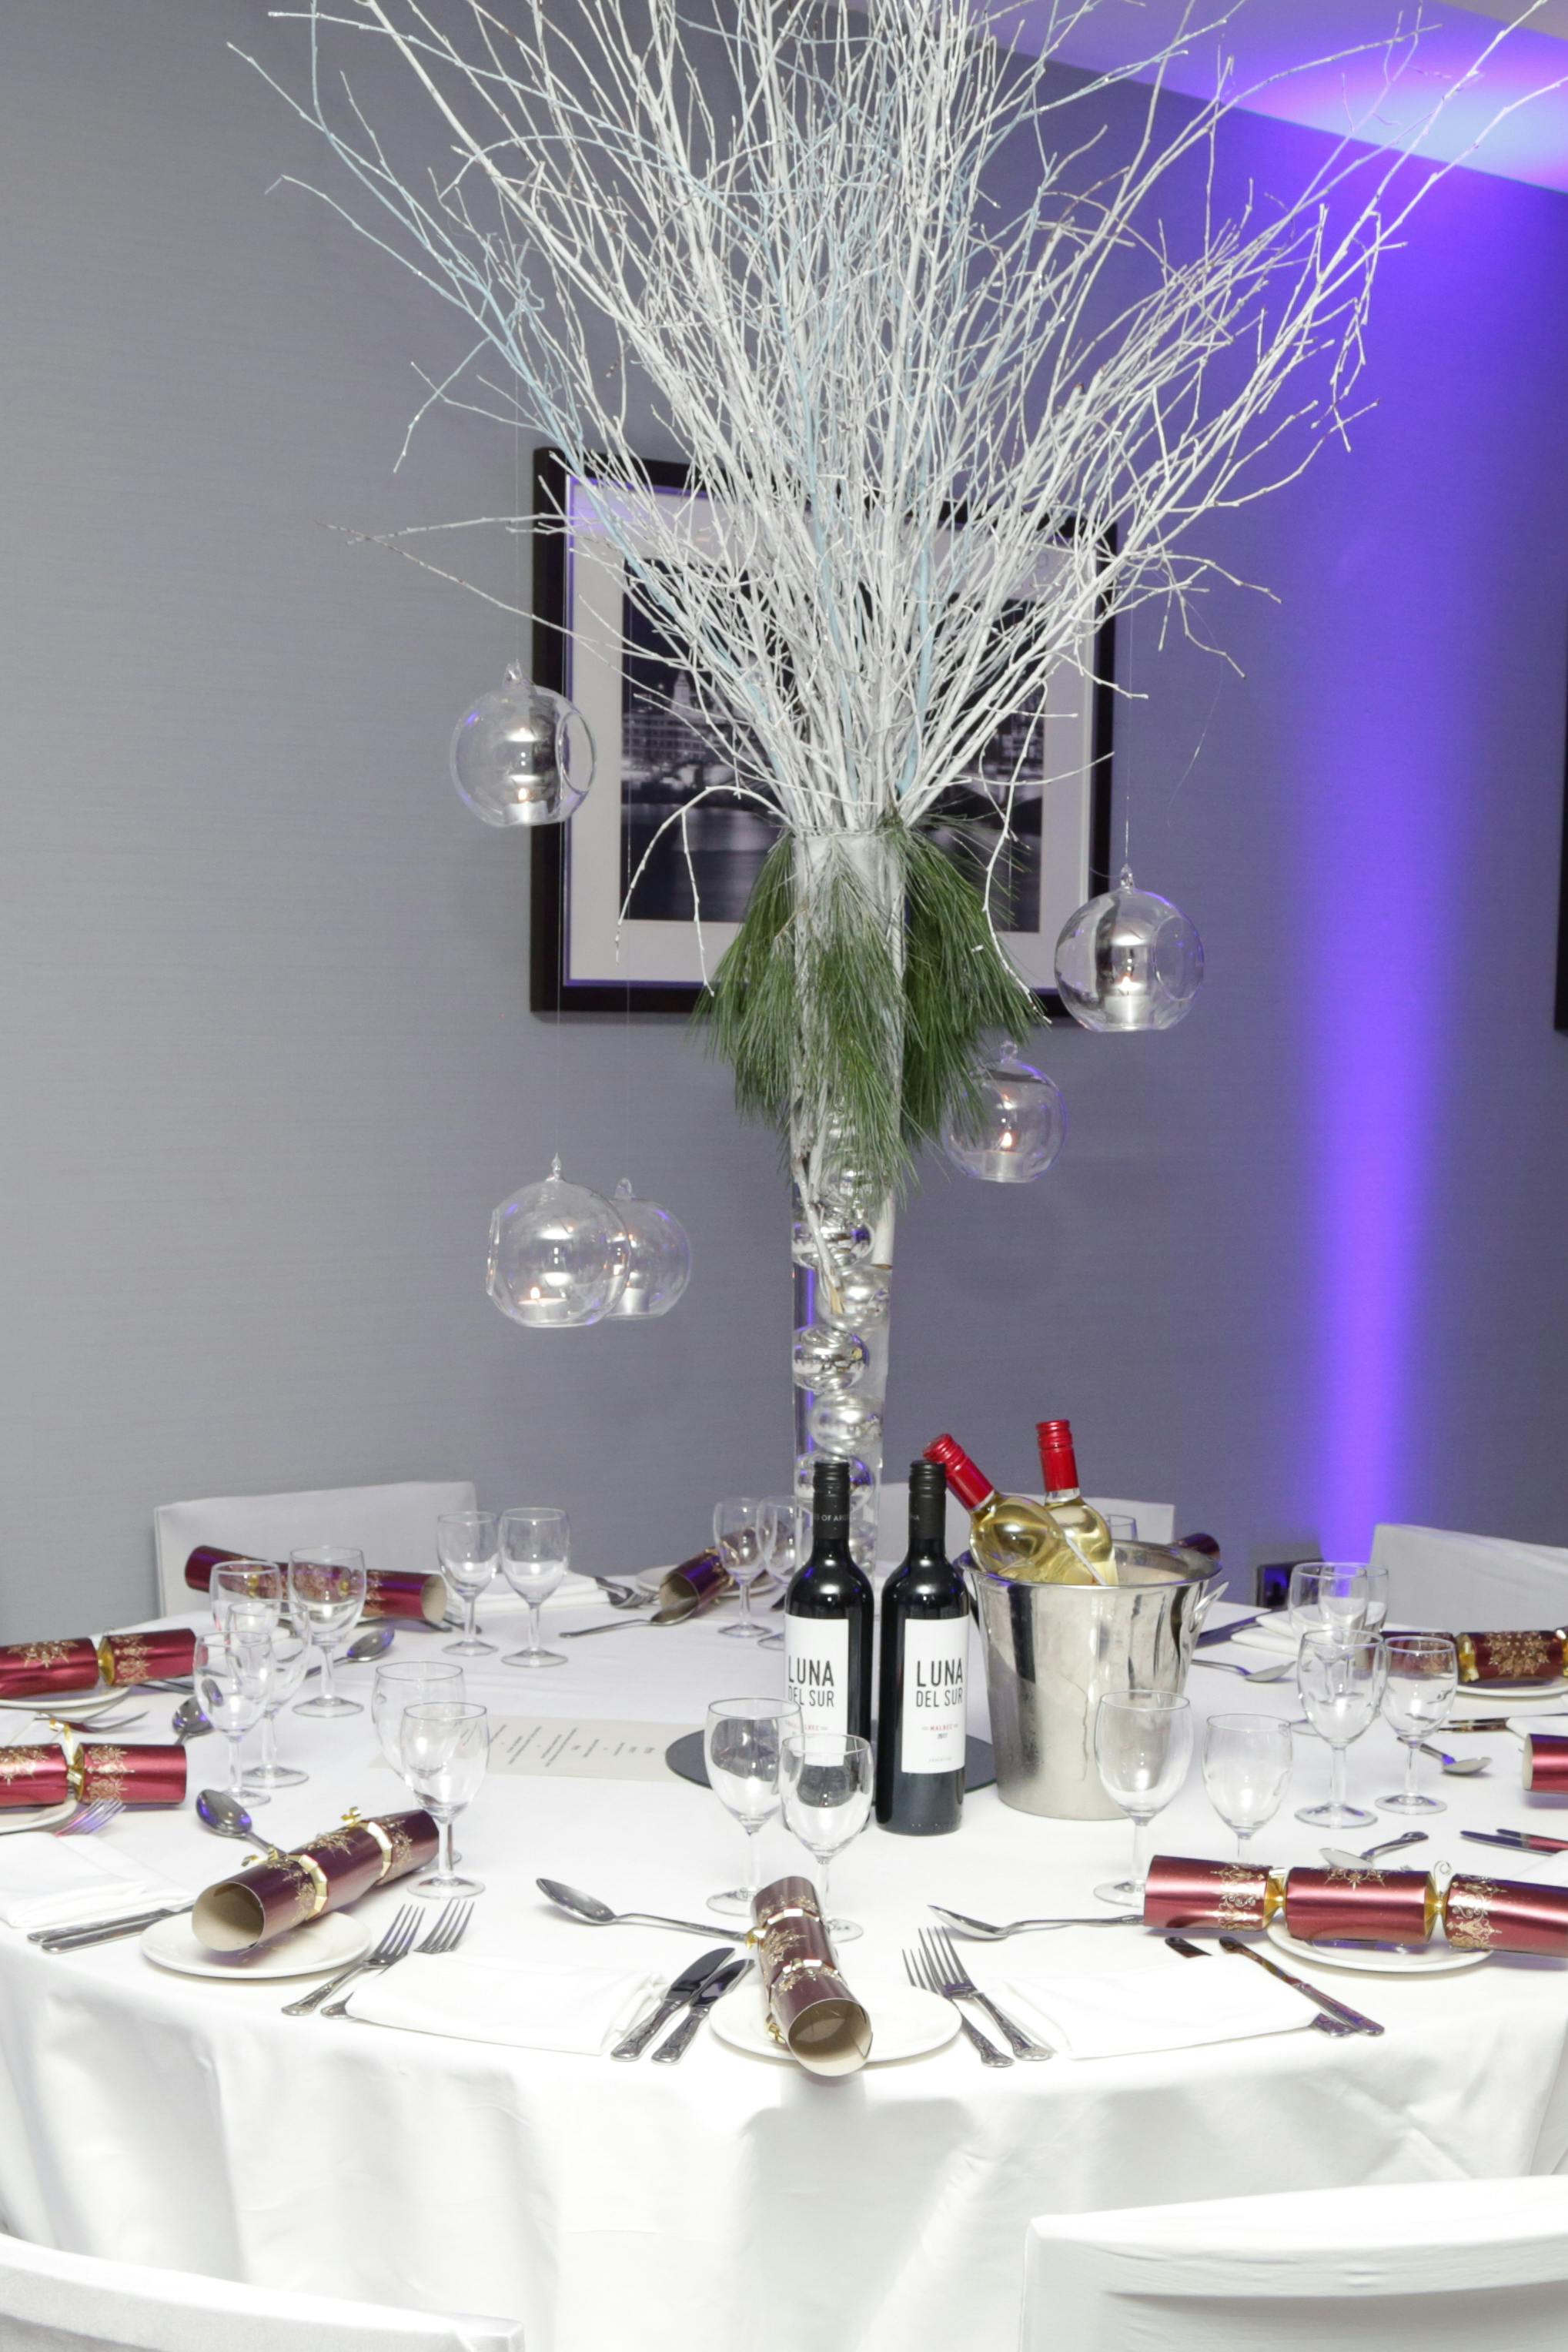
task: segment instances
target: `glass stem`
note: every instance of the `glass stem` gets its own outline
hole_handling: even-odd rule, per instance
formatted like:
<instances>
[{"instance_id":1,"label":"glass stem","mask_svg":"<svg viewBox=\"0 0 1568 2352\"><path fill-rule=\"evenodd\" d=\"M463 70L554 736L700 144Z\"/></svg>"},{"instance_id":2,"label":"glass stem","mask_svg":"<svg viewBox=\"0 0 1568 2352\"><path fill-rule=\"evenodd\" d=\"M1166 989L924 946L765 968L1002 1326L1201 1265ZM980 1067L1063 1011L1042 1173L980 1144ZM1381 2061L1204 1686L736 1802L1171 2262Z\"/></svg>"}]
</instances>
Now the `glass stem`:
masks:
<instances>
[{"instance_id":1,"label":"glass stem","mask_svg":"<svg viewBox=\"0 0 1568 2352\"><path fill-rule=\"evenodd\" d=\"M529 1650L531 1654L538 1654L541 1647L540 1630L540 1620L541 1603L530 1601L528 1604L529 1610Z\"/></svg>"},{"instance_id":2,"label":"glass stem","mask_svg":"<svg viewBox=\"0 0 1568 2352\"><path fill-rule=\"evenodd\" d=\"M1335 1811L1343 1811L1346 1805L1346 1750L1343 1746L1335 1744L1332 1749L1330 1801Z\"/></svg>"},{"instance_id":3,"label":"glass stem","mask_svg":"<svg viewBox=\"0 0 1568 2352\"><path fill-rule=\"evenodd\" d=\"M819 1874L818 1896L820 1907L824 1925L831 1925L831 1881L832 1856L831 1852L815 1855Z\"/></svg>"},{"instance_id":4,"label":"glass stem","mask_svg":"<svg viewBox=\"0 0 1568 2352\"><path fill-rule=\"evenodd\" d=\"M1239 1828L1236 1830L1237 1859L1239 1864L1244 1860L1244 1849L1247 1837L1250 1834L1250 1831Z\"/></svg>"},{"instance_id":5,"label":"glass stem","mask_svg":"<svg viewBox=\"0 0 1568 2352\"><path fill-rule=\"evenodd\" d=\"M759 1822L743 1823L747 1841L746 1892L749 1900L754 1898L759 1890L760 1872L758 1834L763 1824Z\"/></svg>"},{"instance_id":6,"label":"glass stem","mask_svg":"<svg viewBox=\"0 0 1568 2352\"><path fill-rule=\"evenodd\" d=\"M1416 1794L1416 1784L1417 1763L1417 1745L1415 1738L1406 1740L1406 1772L1404 1794L1408 1801Z\"/></svg>"},{"instance_id":7,"label":"glass stem","mask_svg":"<svg viewBox=\"0 0 1568 2352\"><path fill-rule=\"evenodd\" d=\"M741 1611L742 1626L749 1631L752 1622L751 1605L751 1581L749 1578L740 1583Z\"/></svg>"},{"instance_id":8,"label":"glass stem","mask_svg":"<svg viewBox=\"0 0 1568 2352\"><path fill-rule=\"evenodd\" d=\"M238 1801L243 1797L240 1753L244 1737L244 1732L234 1732L229 1735L229 1761L228 1780L229 1793Z\"/></svg>"},{"instance_id":9,"label":"glass stem","mask_svg":"<svg viewBox=\"0 0 1568 2352\"><path fill-rule=\"evenodd\" d=\"M436 1868L437 1877L449 1878L454 1873L452 1848L453 1814L449 1810L443 1810L435 1815L438 1830L438 1850Z\"/></svg>"},{"instance_id":10,"label":"glass stem","mask_svg":"<svg viewBox=\"0 0 1568 2352\"><path fill-rule=\"evenodd\" d=\"M325 1705L329 1706L335 1696L333 1679L333 1658L330 1647L323 1643L321 1647L322 1667L322 1700Z\"/></svg>"},{"instance_id":11,"label":"glass stem","mask_svg":"<svg viewBox=\"0 0 1568 2352\"><path fill-rule=\"evenodd\" d=\"M476 1641L476 1619L477 1593L471 1593L466 1597L465 1604L465 1638L467 1644L471 1645Z\"/></svg>"},{"instance_id":12,"label":"glass stem","mask_svg":"<svg viewBox=\"0 0 1568 2352\"><path fill-rule=\"evenodd\" d=\"M1139 1816L1134 1819L1133 1856L1131 1869L1131 1882L1135 1891L1142 1891L1147 1874L1147 1863L1146 1849L1150 1822L1146 1817Z\"/></svg>"},{"instance_id":13,"label":"glass stem","mask_svg":"<svg viewBox=\"0 0 1568 2352\"><path fill-rule=\"evenodd\" d=\"M268 1773L276 1769L277 1762L277 1709L272 1709L266 1714L263 1720L262 1756L263 1771Z\"/></svg>"}]
</instances>

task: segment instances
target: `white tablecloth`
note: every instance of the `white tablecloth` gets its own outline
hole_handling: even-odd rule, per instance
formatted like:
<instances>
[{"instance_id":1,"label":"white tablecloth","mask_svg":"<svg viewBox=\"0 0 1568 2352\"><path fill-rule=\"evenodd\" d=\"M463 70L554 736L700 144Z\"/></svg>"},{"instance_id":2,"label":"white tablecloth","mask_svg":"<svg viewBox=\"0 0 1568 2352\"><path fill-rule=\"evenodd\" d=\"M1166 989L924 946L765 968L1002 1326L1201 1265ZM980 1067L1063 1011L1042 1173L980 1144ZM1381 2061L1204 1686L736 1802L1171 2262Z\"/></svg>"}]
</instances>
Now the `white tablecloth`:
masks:
<instances>
[{"instance_id":1,"label":"white tablecloth","mask_svg":"<svg viewBox=\"0 0 1568 2352\"><path fill-rule=\"evenodd\" d=\"M702 2037L677 2068L537 2053L279 2014L293 1988L187 1980L161 1972L131 1943L53 1958L0 1928L0 2218L25 2235L76 2250L417 2306L518 2315L538 2352L1012 2352L1026 2221L1041 2212L1351 2182L1561 2169L1568 2165L1568 1969L1496 1958L1471 1973L1416 1982L1322 1970L1322 1981L1386 2023L1380 2042L1295 2033L1163 2055L982 2070L967 2045L829 2084ZM675 1970L702 1948L654 1929L591 1930L549 1910L532 1885L542 1872L630 1906L701 1916L706 1895L738 1877L741 1835L710 1793L685 1783L493 1777L459 1827L464 1857L486 1882L466 1950ZM842 1956L852 1979L900 1974L900 1950L936 1899L991 1918L1088 1906L1091 1887L1126 1860L1126 1825L1052 1823L1007 1811L991 1790L970 1799L960 1836L925 1843L869 1831L839 1864L834 1900L868 1929ZM720 1620L566 1644L571 1664L547 1675L471 1669L472 1691L499 1711L698 1725L711 1696L779 1687L782 1658L720 1637ZM344 1727L284 1716L285 1752L314 1776L260 1816L283 1844L328 1826L349 1803L381 1810L402 1801L363 1716ZM1562 1865L1457 1843L1454 1829L1526 1821L1513 1739L1464 1740L1496 1759L1490 1779L1433 1782L1450 1805L1414 1859L1561 1880ZM1096 1928L967 1949L976 1975L998 1987L1014 1965L1098 1969L1169 1959L1142 1929ZM199 1831L189 1811L124 1817L109 1833L126 1852L196 1886L239 1856ZM1156 1848L1200 1855L1231 1851L1195 1769L1158 1831ZM1195 1671L1197 1706L1294 1711L1292 1692ZM1350 1753L1352 1794L1378 1796L1396 1784L1395 1743L1380 1727ZM1270 1860L1314 1861L1321 1840L1286 1812L1257 1843ZM1328 1752L1301 1738L1291 1807L1321 1794ZM222 1778L216 1738L193 1749L193 1788ZM784 1833L768 1830L768 1870L800 1865ZM402 1633L399 1651L421 1654L442 1637ZM162 1734L166 1701L131 1738ZM521 1616L494 1604L484 1612L499 1631Z\"/></svg>"}]
</instances>

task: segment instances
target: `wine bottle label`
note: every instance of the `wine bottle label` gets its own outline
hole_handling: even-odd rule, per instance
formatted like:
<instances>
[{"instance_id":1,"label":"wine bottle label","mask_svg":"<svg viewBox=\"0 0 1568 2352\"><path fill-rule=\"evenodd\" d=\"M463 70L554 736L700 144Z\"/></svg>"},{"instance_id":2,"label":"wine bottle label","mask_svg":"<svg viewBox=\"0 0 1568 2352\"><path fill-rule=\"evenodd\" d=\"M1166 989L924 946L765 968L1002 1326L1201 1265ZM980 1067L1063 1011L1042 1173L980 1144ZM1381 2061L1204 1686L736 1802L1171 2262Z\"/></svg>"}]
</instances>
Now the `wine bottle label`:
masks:
<instances>
[{"instance_id":1,"label":"wine bottle label","mask_svg":"<svg viewBox=\"0 0 1568 2352\"><path fill-rule=\"evenodd\" d=\"M933 1621L909 1620L904 1626L904 1677L899 1768L906 1774L945 1773L964 1768L966 1750L966 1676L968 1623L967 1614L957 1619Z\"/></svg>"},{"instance_id":2,"label":"wine bottle label","mask_svg":"<svg viewBox=\"0 0 1568 2352\"><path fill-rule=\"evenodd\" d=\"M788 1699L800 1709L803 1728L852 1732L849 1683L849 1627L847 1619L812 1619L788 1615L785 1622Z\"/></svg>"}]
</instances>

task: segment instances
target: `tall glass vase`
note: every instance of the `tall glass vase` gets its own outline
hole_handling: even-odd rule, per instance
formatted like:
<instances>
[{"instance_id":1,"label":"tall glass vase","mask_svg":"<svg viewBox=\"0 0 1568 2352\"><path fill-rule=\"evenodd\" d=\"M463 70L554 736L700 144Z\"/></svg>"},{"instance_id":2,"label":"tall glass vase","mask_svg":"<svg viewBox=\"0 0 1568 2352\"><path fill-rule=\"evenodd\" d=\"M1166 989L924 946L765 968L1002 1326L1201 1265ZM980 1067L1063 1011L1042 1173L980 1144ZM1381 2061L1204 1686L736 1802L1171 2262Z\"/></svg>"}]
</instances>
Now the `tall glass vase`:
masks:
<instances>
[{"instance_id":1,"label":"tall glass vase","mask_svg":"<svg viewBox=\"0 0 1568 2352\"><path fill-rule=\"evenodd\" d=\"M798 1087L791 1131L795 1492L798 1504L811 1504L814 1462L819 1455L848 1461L852 1470L852 1548L862 1568L874 1564L883 1450L894 1218L894 1197L869 1187L852 1165L835 1104L832 1074L829 1069ZM809 934L813 898L841 860L851 867L884 926L895 958L903 960L903 869L894 845L883 832L796 837L795 882L800 936ZM873 1042L887 1055L895 1093L902 1067L902 1033L896 1031ZM809 966L801 965L801 988L810 988Z\"/></svg>"}]
</instances>

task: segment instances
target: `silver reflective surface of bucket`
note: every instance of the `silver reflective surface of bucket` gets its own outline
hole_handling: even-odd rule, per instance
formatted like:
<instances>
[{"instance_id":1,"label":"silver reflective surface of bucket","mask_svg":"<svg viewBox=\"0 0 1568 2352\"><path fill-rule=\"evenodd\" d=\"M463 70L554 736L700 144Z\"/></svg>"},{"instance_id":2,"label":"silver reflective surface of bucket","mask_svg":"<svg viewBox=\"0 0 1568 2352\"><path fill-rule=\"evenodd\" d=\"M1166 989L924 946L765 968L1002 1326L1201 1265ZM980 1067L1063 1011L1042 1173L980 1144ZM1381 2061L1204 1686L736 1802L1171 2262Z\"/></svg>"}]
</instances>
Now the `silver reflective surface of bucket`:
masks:
<instances>
[{"instance_id":1,"label":"silver reflective surface of bucket","mask_svg":"<svg viewBox=\"0 0 1568 2352\"><path fill-rule=\"evenodd\" d=\"M1113 1547L1120 1581L1115 1587L1009 1582L970 1564L985 1640L987 1678L998 1794L1008 1805L1036 1814L1068 1819L1118 1818L1120 1810L1104 1793L1093 1756L1093 1716L1103 1695L1136 1688L1175 1692L1184 1690L1194 1639L1224 1570L1219 1562L1198 1552L1132 1543Z\"/></svg>"}]
</instances>

